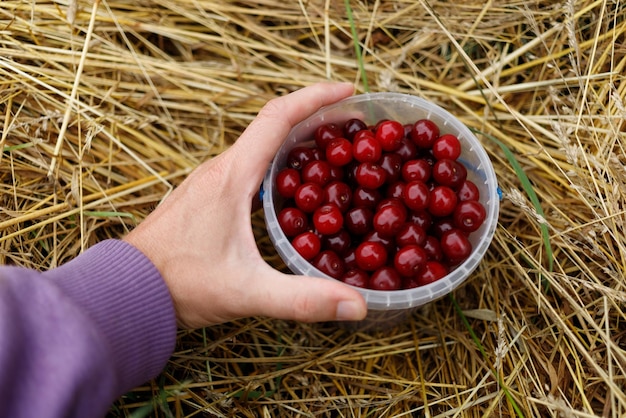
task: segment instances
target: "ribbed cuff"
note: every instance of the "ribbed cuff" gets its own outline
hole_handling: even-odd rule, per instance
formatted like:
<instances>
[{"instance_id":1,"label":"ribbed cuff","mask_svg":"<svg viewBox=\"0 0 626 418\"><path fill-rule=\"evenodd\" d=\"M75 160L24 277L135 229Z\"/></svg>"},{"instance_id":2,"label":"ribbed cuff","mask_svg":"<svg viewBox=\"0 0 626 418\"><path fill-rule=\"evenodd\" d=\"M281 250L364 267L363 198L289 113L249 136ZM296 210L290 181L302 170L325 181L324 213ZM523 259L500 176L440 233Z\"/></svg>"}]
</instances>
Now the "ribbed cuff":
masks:
<instances>
[{"instance_id":1,"label":"ribbed cuff","mask_svg":"<svg viewBox=\"0 0 626 418\"><path fill-rule=\"evenodd\" d=\"M117 372L120 394L144 383L160 373L174 350L176 338L176 321L174 307L167 287L155 266L138 249L121 240L106 240L94 246L67 264L44 273L47 277L55 282L91 319L109 346L113 365Z\"/></svg>"}]
</instances>

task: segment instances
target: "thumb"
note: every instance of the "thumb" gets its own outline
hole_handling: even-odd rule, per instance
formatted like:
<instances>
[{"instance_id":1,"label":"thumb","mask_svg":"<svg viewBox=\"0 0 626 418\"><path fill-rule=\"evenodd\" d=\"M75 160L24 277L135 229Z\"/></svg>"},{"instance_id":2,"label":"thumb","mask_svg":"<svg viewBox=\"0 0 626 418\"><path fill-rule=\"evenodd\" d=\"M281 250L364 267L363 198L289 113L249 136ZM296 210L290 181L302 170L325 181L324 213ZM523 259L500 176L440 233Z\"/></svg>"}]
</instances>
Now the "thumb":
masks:
<instances>
[{"instance_id":1,"label":"thumb","mask_svg":"<svg viewBox=\"0 0 626 418\"><path fill-rule=\"evenodd\" d=\"M309 322L361 320L367 315L367 306L362 296L357 290L337 281L321 278L283 274L269 267L267 274L255 276L255 280L263 281L248 289L259 289L260 294L252 295L248 298L251 315L258 315L281 319Z\"/></svg>"}]
</instances>

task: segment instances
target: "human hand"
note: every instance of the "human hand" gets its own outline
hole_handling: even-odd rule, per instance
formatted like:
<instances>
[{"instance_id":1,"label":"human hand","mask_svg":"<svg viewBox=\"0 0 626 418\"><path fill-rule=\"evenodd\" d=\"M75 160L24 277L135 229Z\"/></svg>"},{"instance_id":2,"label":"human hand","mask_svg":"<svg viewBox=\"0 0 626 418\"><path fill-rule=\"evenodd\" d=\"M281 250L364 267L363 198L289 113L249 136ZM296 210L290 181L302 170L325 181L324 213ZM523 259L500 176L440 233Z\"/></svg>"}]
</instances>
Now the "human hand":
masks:
<instances>
[{"instance_id":1,"label":"human hand","mask_svg":"<svg viewBox=\"0 0 626 418\"><path fill-rule=\"evenodd\" d=\"M357 291L339 282L326 279L283 274L269 266L262 258L257 248L251 225L251 207L263 177L273 157L293 126L324 106L353 94L353 86L342 83L323 83L311 86L268 102L231 148L196 168L188 177L164 202L124 239L139 249L155 264L168 286L173 299L179 325L188 328L198 328L243 317L262 316L311 322L334 320L359 320L366 315L366 303Z\"/></svg>"}]
</instances>

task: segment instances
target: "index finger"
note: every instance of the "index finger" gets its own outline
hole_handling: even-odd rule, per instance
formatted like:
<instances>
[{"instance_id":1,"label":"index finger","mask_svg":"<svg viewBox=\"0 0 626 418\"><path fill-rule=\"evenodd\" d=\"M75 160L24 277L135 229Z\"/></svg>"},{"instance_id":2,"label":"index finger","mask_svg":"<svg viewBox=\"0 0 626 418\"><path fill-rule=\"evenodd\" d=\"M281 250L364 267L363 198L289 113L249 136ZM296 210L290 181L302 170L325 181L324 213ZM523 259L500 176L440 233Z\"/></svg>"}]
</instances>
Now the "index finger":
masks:
<instances>
[{"instance_id":1,"label":"index finger","mask_svg":"<svg viewBox=\"0 0 626 418\"><path fill-rule=\"evenodd\" d=\"M353 85L349 83L318 83L281 97L270 100L260 111L257 116L247 128L233 146L231 150L236 153L240 173L247 178L254 178L255 182L260 182L267 167L276 153L278 149L293 127L314 113L322 107L336 102L351 95L354 91Z\"/></svg>"}]
</instances>

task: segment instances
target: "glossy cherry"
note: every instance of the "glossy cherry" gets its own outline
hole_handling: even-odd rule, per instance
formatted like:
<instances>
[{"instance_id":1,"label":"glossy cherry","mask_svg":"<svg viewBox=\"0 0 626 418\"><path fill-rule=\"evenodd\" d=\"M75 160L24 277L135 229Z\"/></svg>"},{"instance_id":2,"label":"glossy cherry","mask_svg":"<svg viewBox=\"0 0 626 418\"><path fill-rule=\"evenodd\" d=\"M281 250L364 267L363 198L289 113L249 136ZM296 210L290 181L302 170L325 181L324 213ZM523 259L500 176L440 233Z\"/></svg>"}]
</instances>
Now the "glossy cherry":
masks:
<instances>
[{"instance_id":1,"label":"glossy cherry","mask_svg":"<svg viewBox=\"0 0 626 418\"><path fill-rule=\"evenodd\" d=\"M471 200L478 201L480 198L480 192L476 184L470 180L466 179L460 186L457 191L457 196L459 201L464 201Z\"/></svg>"},{"instance_id":2,"label":"glossy cherry","mask_svg":"<svg viewBox=\"0 0 626 418\"><path fill-rule=\"evenodd\" d=\"M393 263L394 267L399 274L406 277L410 277L416 275L425 264L427 262L428 256L425 250L421 247L417 245L410 245L400 248L395 254Z\"/></svg>"},{"instance_id":3,"label":"glossy cherry","mask_svg":"<svg viewBox=\"0 0 626 418\"><path fill-rule=\"evenodd\" d=\"M338 233L343 226L344 219L340 209L333 203L328 203L322 205L315 210L312 218L315 229L322 235L332 235Z\"/></svg>"},{"instance_id":4,"label":"glossy cherry","mask_svg":"<svg viewBox=\"0 0 626 418\"><path fill-rule=\"evenodd\" d=\"M351 142L344 138L335 138L330 141L327 146L325 152L326 159L331 165L338 166L342 166L346 165L352 161L353 157L353 146Z\"/></svg>"},{"instance_id":5,"label":"glossy cherry","mask_svg":"<svg viewBox=\"0 0 626 418\"><path fill-rule=\"evenodd\" d=\"M388 204L380 209L374 214L373 221L373 227L380 235L388 237L394 237L406 222L407 212L403 205L395 204Z\"/></svg>"},{"instance_id":6,"label":"glossy cherry","mask_svg":"<svg viewBox=\"0 0 626 418\"><path fill-rule=\"evenodd\" d=\"M434 157L439 160L443 159L447 159L456 160L460 156L462 148L459 139L455 135L449 134L445 134L438 137L434 142L432 146L432 152Z\"/></svg>"},{"instance_id":7,"label":"glossy cherry","mask_svg":"<svg viewBox=\"0 0 626 418\"><path fill-rule=\"evenodd\" d=\"M402 166L402 160L398 154L392 153L386 153L379 159L379 165L382 167L386 174L386 178L385 182L389 184L395 182L399 180L401 176Z\"/></svg>"},{"instance_id":8,"label":"glossy cherry","mask_svg":"<svg viewBox=\"0 0 626 418\"><path fill-rule=\"evenodd\" d=\"M358 165L355 175L355 178L358 184L363 187L367 189L376 189L380 187L385 183L386 177L386 173L384 169L379 165L375 163L365 162Z\"/></svg>"},{"instance_id":9,"label":"glossy cherry","mask_svg":"<svg viewBox=\"0 0 626 418\"><path fill-rule=\"evenodd\" d=\"M334 252L330 250L324 250L317 255L313 260L312 263L317 269L330 276L336 279L340 279L343 275L345 271L345 266L342 259L339 255Z\"/></svg>"},{"instance_id":10,"label":"glossy cherry","mask_svg":"<svg viewBox=\"0 0 626 418\"><path fill-rule=\"evenodd\" d=\"M440 262L436 261L428 261L422 269L418 273L415 278L416 281L419 286L424 286L434 282L441 279L447 275L449 271L445 265Z\"/></svg>"},{"instance_id":11,"label":"glossy cherry","mask_svg":"<svg viewBox=\"0 0 626 418\"><path fill-rule=\"evenodd\" d=\"M354 269L350 269L342 276L341 281L349 285L361 288L369 288L369 282L370 276L365 272L357 268L352 268Z\"/></svg>"},{"instance_id":12,"label":"glossy cherry","mask_svg":"<svg viewBox=\"0 0 626 418\"><path fill-rule=\"evenodd\" d=\"M380 144L373 135L362 135L354 139L352 150L354 159L360 162L370 162L374 163L381 159L382 153L382 148ZM363 132L369 132L368 130Z\"/></svg>"},{"instance_id":13,"label":"glossy cherry","mask_svg":"<svg viewBox=\"0 0 626 418\"><path fill-rule=\"evenodd\" d=\"M403 179L407 182L413 181L417 181L428 182L431 176L432 168L427 159L419 158L421 159L413 159L408 161L403 164L401 172Z\"/></svg>"},{"instance_id":14,"label":"glossy cherry","mask_svg":"<svg viewBox=\"0 0 626 418\"><path fill-rule=\"evenodd\" d=\"M299 146L294 148L288 153L287 160L287 167L292 168L299 170L303 168L307 164L315 159L313 149L308 147Z\"/></svg>"},{"instance_id":15,"label":"glossy cherry","mask_svg":"<svg viewBox=\"0 0 626 418\"><path fill-rule=\"evenodd\" d=\"M345 256L350 248L351 242L351 237L349 233L345 229L341 229L341 230L334 234L330 235L324 235L322 238L322 248L325 250L331 250L341 256Z\"/></svg>"},{"instance_id":16,"label":"glossy cherry","mask_svg":"<svg viewBox=\"0 0 626 418\"><path fill-rule=\"evenodd\" d=\"M360 269L367 271L373 271L384 266L386 264L388 255L384 246L380 242L364 241L355 249L355 255L356 263Z\"/></svg>"},{"instance_id":17,"label":"glossy cherry","mask_svg":"<svg viewBox=\"0 0 626 418\"><path fill-rule=\"evenodd\" d=\"M291 242L294 249L306 260L311 260L318 255L321 249L321 241L318 235L310 231L307 231L295 237Z\"/></svg>"},{"instance_id":18,"label":"glossy cherry","mask_svg":"<svg viewBox=\"0 0 626 418\"><path fill-rule=\"evenodd\" d=\"M427 148L431 148L436 139L439 137L439 128L433 121L426 119L422 119L415 122L411 130L410 135L411 138L418 148L426 149Z\"/></svg>"},{"instance_id":19,"label":"glossy cherry","mask_svg":"<svg viewBox=\"0 0 626 418\"><path fill-rule=\"evenodd\" d=\"M352 202L352 190L346 183L339 181L331 181L324 189L324 203L333 203L343 212L347 211L350 207Z\"/></svg>"},{"instance_id":20,"label":"glossy cherry","mask_svg":"<svg viewBox=\"0 0 626 418\"><path fill-rule=\"evenodd\" d=\"M300 172L293 168L286 168L278 173L276 177L276 190L282 197L287 198L293 198L298 188L301 184Z\"/></svg>"},{"instance_id":21,"label":"glossy cherry","mask_svg":"<svg viewBox=\"0 0 626 418\"><path fill-rule=\"evenodd\" d=\"M287 237L293 237L306 231L309 224L307 215L299 209L294 207L286 207L280 211L277 217L279 225Z\"/></svg>"},{"instance_id":22,"label":"glossy cherry","mask_svg":"<svg viewBox=\"0 0 626 418\"><path fill-rule=\"evenodd\" d=\"M446 186L435 186L430 192L430 199L428 203L428 210L433 216L440 217L444 217L452 214L457 204L457 197L455 192L450 188Z\"/></svg>"},{"instance_id":23,"label":"glossy cherry","mask_svg":"<svg viewBox=\"0 0 626 418\"><path fill-rule=\"evenodd\" d=\"M404 189L404 194L403 196L404 202L409 209L416 211L423 210L429 207L429 204L431 200L431 193L428 188L427 184L421 181L412 181L407 183Z\"/></svg>"},{"instance_id":24,"label":"glossy cherry","mask_svg":"<svg viewBox=\"0 0 626 418\"><path fill-rule=\"evenodd\" d=\"M421 226L414 222L406 222L400 229L396 235L395 240L398 247L403 247L411 245L415 245L423 247L426 241L427 234L425 230Z\"/></svg>"},{"instance_id":25,"label":"glossy cherry","mask_svg":"<svg viewBox=\"0 0 626 418\"><path fill-rule=\"evenodd\" d=\"M344 221L346 229L351 233L358 236L367 234L372 229L373 213L371 209L364 207L356 207L349 210L348 211L345 216Z\"/></svg>"},{"instance_id":26,"label":"glossy cherry","mask_svg":"<svg viewBox=\"0 0 626 418\"><path fill-rule=\"evenodd\" d=\"M454 225L466 233L470 233L476 231L484 223L486 216L486 211L484 206L480 202L472 200L464 201L458 203L452 215Z\"/></svg>"},{"instance_id":27,"label":"glossy cherry","mask_svg":"<svg viewBox=\"0 0 626 418\"><path fill-rule=\"evenodd\" d=\"M382 196L381 192L377 189L369 189L362 187L357 187L354 192L352 198L354 207L366 207L372 209L376 207L381 200Z\"/></svg>"},{"instance_id":28,"label":"glossy cherry","mask_svg":"<svg viewBox=\"0 0 626 418\"><path fill-rule=\"evenodd\" d=\"M304 183L309 182L316 183L322 186L326 185L330 181L331 177L331 168L328 162L320 160L316 160L307 164L302 168L301 172L302 182Z\"/></svg>"},{"instance_id":29,"label":"glossy cherry","mask_svg":"<svg viewBox=\"0 0 626 418\"><path fill-rule=\"evenodd\" d=\"M458 229L453 229L446 232L442 235L440 243L442 252L451 265L459 264L469 257L472 251L472 245L465 233Z\"/></svg>"},{"instance_id":30,"label":"glossy cherry","mask_svg":"<svg viewBox=\"0 0 626 418\"><path fill-rule=\"evenodd\" d=\"M393 290L397 290L401 288L402 281L400 276L394 268L387 266L378 269L371 275L369 283L371 289L376 290L389 291Z\"/></svg>"},{"instance_id":31,"label":"glossy cherry","mask_svg":"<svg viewBox=\"0 0 626 418\"><path fill-rule=\"evenodd\" d=\"M294 199L296 206L303 211L309 213L314 211L323 203L324 197L324 192L321 186L316 183L303 183L297 190L295 194Z\"/></svg>"},{"instance_id":32,"label":"glossy cherry","mask_svg":"<svg viewBox=\"0 0 626 418\"><path fill-rule=\"evenodd\" d=\"M455 189L461 186L462 183L466 180L467 172L465 166L457 161L448 159L441 159L443 160L438 160L432 168L432 178L437 184L447 186Z\"/></svg>"},{"instance_id":33,"label":"glossy cherry","mask_svg":"<svg viewBox=\"0 0 626 418\"><path fill-rule=\"evenodd\" d=\"M343 136L343 131L341 127L334 123L330 123L321 125L315 130L314 137L315 142L318 148L322 150L325 150L330 141L336 138L339 138Z\"/></svg>"},{"instance_id":34,"label":"glossy cherry","mask_svg":"<svg viewBox=\"0 0 626 418\"><path fill-rule=\"evenodd\" d=\"M380 142L381 146L384 151L395 151L401 146L404 135L404 128L402 124L394 120L385 120L377 125L375 135L376 139Z\"/></svg>"},{"instance_id":35,"label":"glossy cherry","mask_svg":"<svg viewBox=\"0 0 626 418\"><path fill-rule=\"evenodd\" d=\"M354 139L354 137L358 132L363 130L367 130L367 125L362 120L357 118L353 118L345 122L343 128L343 133L345 137L350 140Z\"/></svg>"}]
</instances>

